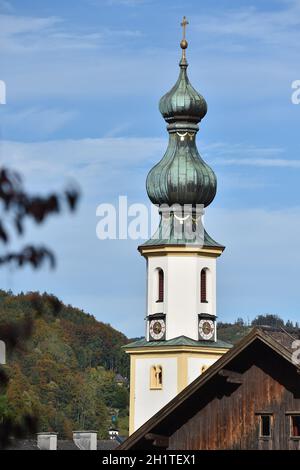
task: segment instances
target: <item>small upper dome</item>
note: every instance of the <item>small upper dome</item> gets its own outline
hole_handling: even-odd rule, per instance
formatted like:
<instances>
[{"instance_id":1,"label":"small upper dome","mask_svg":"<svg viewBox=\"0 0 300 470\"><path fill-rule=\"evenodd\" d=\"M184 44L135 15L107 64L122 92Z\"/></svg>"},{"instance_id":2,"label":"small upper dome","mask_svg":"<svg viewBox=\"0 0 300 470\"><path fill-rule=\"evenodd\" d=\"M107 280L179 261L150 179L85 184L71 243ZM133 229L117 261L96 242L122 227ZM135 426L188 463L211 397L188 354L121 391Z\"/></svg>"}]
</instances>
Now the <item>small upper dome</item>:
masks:
<instances>
[{"instance_id":1,"label":"small upper dome","mask_svg":"<svg viewBox=\"0 0 300 470\"><path fill-rule=\"evenodd\" d=\"M198 123L203 119L207 112L207 104L204 98L191 85L187 75L187 67L188 65L185 58L182 58L180 64L180 72L178 80L171 90L161 98L159 105L160 111L166 121L170 124L176 121L182 121L194 123Z\"/></svg>"}]
</instances>

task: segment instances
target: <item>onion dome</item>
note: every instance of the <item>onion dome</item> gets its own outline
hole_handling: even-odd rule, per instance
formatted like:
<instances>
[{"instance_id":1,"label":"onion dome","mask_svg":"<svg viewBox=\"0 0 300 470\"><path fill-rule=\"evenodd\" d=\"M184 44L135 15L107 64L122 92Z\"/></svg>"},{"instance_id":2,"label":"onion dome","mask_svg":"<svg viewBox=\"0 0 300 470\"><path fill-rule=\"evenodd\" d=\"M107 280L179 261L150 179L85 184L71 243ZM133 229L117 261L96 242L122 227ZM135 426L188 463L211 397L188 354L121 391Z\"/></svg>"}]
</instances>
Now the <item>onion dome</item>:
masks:
<instances>
[{"instance_id":1,"label":"onion dome","mask_svg":"<svg viewBox=\"0 0 300 470\"><path fill-rule=\"evenodd\" d=\"M187 134L183 141L176 133L171 133L169 139L169 146L162 160L149 172L146 183L147 193L152 203L158 205L166 204L170 206L174 204L184 205L186 204L193 205L202 204L205 208L212 202L216 194L217 186L216 176L211 168L203 161L198 152L195 143L195 136L187 132L181 132L182 137Z\"/></svg>"},{"instance_id":2,"label":"onion dome","mask_svg":"<svg viewBox=\"0 0 300 470\"><path fill-rule=\"evenodd\" d=\"M207 112L207 104L204 98L191 85L187 75L187 70L188 64L185 58L182 58L179 65L180 67L180 73L177 82L170 91L161 98L159 105L160 111L167 123L171 123L183 121L195 123L199 123L203 119Z\"/></svg>"},{"instance_id":3,"label":"onion dome","mask_svg":"<svg viewBox=\"0 0 300 470\"><path fill-rule=\"evenodd\" d=\"M170 206L174 204L186 205L185 204L193 205L202 204L205 208L212 202L216 194L217 182L214 172L203 160L200 156L196 144L196 135L199 129L198 124L207 113L207 105L205 99L193 88L188 79L187 72L186 48L188 44L185 38L185 28L188 23L184 17L182 24L183 28L183 38L181 42L182 54L179 77L173 88L161 98L159 106L160 111L168 124L167 129L169 133L169 145L163 158L148 174L146 185L148 195L152 203L159 205L166 204Z\"/></svg>"}]
</instances>

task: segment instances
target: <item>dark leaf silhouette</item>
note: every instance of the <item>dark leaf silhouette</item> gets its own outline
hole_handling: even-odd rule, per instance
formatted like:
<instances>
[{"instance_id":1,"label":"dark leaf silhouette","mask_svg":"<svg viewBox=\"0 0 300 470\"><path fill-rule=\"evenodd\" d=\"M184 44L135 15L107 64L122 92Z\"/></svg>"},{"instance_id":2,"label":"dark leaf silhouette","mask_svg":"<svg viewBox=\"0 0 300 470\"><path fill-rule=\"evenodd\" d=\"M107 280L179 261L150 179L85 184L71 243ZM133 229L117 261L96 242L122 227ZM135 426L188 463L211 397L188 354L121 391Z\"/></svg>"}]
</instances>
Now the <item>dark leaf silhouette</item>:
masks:
<instances>
[{"instance_id":1,"label":"dark leaf silhouette","mask_svg":"<svg viewBox=\"0 0 300 470\"><path fill-rule=\"evenodd\" d=\"M32 219L35 223L40 224L44 222L50 215L57 214L62 211L64 207L72 211L76 209L79 197L79 190L73 186L64 191L60 194L53 193L48 196L32 196L24 190L21 176L17 173L4 168L0 169L0 204L2 201L3 213L2 220L0 220L0 243L7 245L11 238L7 227L13 227L18 235L24 235L24 223L25 219ZM27 246L18 253L9 251L8 253L0 255L0 265L14 262L17 266L22 267L28 264L35 268L39 268L44 260L48 260L52 268L55 267L55 257L51 250L45 247ZM11 218L12 224L7 224ZM5 225L3 220L5 217Z\"/></svg>"}]
</instances>

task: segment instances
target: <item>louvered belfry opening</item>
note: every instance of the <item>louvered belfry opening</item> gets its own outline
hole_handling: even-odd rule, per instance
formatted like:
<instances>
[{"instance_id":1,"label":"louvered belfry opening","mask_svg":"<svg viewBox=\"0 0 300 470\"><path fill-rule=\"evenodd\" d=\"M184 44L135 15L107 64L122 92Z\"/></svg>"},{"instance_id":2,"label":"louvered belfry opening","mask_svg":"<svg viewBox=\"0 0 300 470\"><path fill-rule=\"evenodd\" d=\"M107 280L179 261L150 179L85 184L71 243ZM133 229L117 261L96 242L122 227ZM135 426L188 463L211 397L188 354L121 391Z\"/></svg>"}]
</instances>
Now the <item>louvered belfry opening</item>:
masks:
<instances>
[{"instance_id":1,"label":"louvered belfry opening","mask_svg":"<svg viewBox=\"0 0 300 470\"><path fill-rule=\"evenodd\" d=\"M162 269L159 269L158 274L158 302L163 302L164 300L164 274Z\"/></svg>"},{"instance_id":2,"label":"louvered belfry opening","mask_svg":"<svg viewBox=\"0 0 300 470\"><path fill-rule=\"evenodd\" d=\"M201 274L201 278L200 280L201 284L200 288L201 286L200 292L201 290L201 301L202 303L206 303L207 301L207 271L206 269L202 269Z\"/></svg>"}]
</instances>

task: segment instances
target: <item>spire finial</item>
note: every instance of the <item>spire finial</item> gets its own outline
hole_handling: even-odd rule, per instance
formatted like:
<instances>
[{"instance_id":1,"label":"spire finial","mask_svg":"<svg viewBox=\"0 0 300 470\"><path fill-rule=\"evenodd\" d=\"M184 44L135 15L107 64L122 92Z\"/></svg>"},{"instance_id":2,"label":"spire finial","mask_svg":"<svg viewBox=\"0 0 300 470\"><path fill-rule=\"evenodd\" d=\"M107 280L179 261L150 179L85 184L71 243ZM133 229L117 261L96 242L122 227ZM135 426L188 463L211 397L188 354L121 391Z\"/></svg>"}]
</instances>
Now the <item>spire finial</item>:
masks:
<instances>
[{"instance_id":1,"label":"spire finial","mask_svg":"<svg viewBox=\"0 0 300 470\"><path fill-rule=\"evenodd\" d=\"M182 59L185 63L186 59L186 50L188 46L188 43L186 39L186 27L189 23L184 15L182 22L181 21L181 25L183 29L183 36L181 41L180 46L182 50Z\"/></svg>"}]
</instances>

